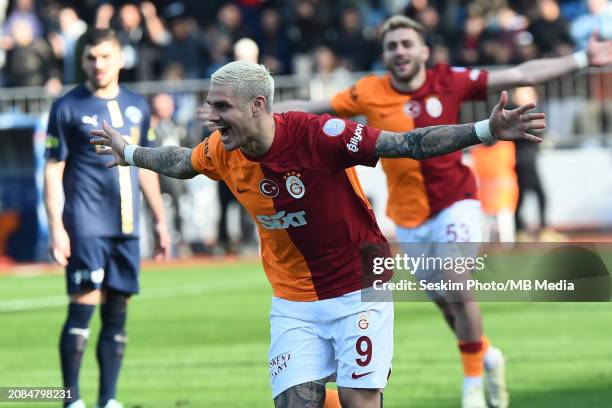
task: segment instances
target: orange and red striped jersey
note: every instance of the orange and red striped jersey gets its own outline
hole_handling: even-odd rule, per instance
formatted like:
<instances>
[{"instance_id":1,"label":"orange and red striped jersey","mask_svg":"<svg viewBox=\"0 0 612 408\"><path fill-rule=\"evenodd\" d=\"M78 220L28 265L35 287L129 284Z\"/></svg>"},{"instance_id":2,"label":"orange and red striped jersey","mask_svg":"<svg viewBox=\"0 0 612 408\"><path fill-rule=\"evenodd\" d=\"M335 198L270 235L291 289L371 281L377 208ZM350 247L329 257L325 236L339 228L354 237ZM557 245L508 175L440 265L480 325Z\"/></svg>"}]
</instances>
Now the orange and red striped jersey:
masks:
<instances>
[{"instance_id":1,"label":"orange and red striped jersey","mask_svg":"<svg viewBox=\"0 0 612 408\"><path fill-rule=\"evenodd\" d=\"M326 115L320 116L298 112L274 114L275 130L272 146L263 156L251 157L239 150L226 151L217 130L193 150L191 158L194 169L216 180L223 180L256 222L261 240L261 254L264 270L276 296L293 301L311 301L336 297L365 287L369 278L362 274L362 262L376 256L389 256L388 245L376 222L374 213L360 186L353 165L375 166L378 159L374 153L375 143L380 131L351 121Z\"/></svg>"},{"instance_id":2,"label":"orange and red striped jersey","mask_svg":"<svg viewBox=\"0 0 612 408\"><path fill-rule=\"evenodd\" d=\"M429 126L458 123L461 102L469 100L485 100L487 95L487 72L475 69L455 68L440 64L426 71L426 81L422 87L411 93L404 93L393 88L390 75L378 76L372 75L364 77L351 87L335 95L332 100L332 106L337 115L344 116L366 115L369 126L395 132L405 132L417 128ZM389 196L387 206L387 214L397 225L409 228L417 226L457 201L469 198L478 198L475 179L470 169L461 163L462 152L455 152L450 154L420 161L409 159L380 159L387 178Z\"/></svg>"}]
</instances>

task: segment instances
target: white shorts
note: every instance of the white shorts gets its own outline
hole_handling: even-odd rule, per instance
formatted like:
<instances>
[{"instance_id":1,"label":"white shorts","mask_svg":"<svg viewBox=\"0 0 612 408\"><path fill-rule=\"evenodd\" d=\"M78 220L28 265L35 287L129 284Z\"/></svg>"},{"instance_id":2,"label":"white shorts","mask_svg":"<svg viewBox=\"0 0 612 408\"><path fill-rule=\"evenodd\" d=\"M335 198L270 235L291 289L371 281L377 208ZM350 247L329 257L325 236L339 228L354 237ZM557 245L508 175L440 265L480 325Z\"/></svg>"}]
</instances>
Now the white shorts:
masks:
<instances>
[{"instance_id":1,"label":"white shorts","mask_svg":"<svg viewBox=\"0 0 612 408\"><path fill-rule=\"evenodd\" d=\"M396 227L396 237L398 242L419 242L428 243L451 242L482 242L482 217L480 201L472 199L467 199L458 201L417 227L412 228Z\"/></svg>"},{"instance_id":2,"label":"white shorts","mask_svg":"<svg viewBox=\"0 0 612 408\"><path fill-rule=\"evenodd\" d=\"M396 227L396 237L401 246L406 243L404 252L414 251L418 254L422 253L430 257L444 258L473 257L478 256L479 244L482 240L482 217L480 200L468 199L456 202L422 224L414 228ZM424 280L431 284L450 279L461 282L468 278L469 274L461 275L449 274L439 270L422 268L417 270L415 276L418 281ZM448 297L444 291L428 291L429 296L434 300ZM472 245L465 244L452 245L452 243L476 243Z\"/></svg>"},{"instance_id":3,"label":"white shorts","mask_svg":"<svg viewBox=\"0 0 612 408\"><path fill-rule=\"evenodd\" d=\"M385 388L390 371L393 349L393 333L394 307L392 302L362 302L361 291L355 291L337 298L308 302L297 302L274 297L270 314L271 334L271 342L269 354L269 369L273 398L292 387L307 382L320 380L336 374L336 382L338 386L352 388Z\"/></svg>"}]
</instances>

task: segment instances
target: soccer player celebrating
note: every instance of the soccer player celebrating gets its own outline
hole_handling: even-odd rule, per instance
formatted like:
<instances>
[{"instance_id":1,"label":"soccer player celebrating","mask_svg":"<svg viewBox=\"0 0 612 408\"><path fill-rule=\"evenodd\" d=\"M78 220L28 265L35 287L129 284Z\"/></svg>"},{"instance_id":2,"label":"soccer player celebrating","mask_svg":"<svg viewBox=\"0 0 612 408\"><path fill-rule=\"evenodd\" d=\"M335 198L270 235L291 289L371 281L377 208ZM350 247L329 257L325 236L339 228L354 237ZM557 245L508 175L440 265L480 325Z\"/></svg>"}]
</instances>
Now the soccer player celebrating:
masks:
<instances>
[{"instance_id":1,"label":"soccer player celebrating","mask_svg":"<svg viewBox=\"0 0 612 408\"><path fill-rule=\"evenodd\" d=\"M72 398L63 405L73 408L86 407L79 394L79 375L81 360L89 335L88 325L96 304L101 303L100 313L102 324L97 346L97 355L100 371L98 406L106 408L122 407L115 399L117 382L126 341L126 313L128 298L139 291L139 184L152 211L155 221L156 245L156 257L166 257L169 244L157 174L150 171L131 168L106 169L104 160L95 153L100 148L89 145L89 131L100 126L104 119L128 135L126 139L135 144L148 142L146 137L149 125L149 109L145 99L118 84L119 73L122 66L121 47L113 30L91 30L86 34L82 62L87 81L53 103L49 119L45 171L45 201L50 231L50 244L53 257L59 264L66 267L67 288L70 299L67 318L61 334L60 353L64 387L69 387L73 390ZM65 199L62 212L61 196L62 181Z\"/></svg>"},{"instance_id":2,"label":"soccer player celebrating","mask_svg":"<svg viewBox=\"0 0 612 408\"><path fill-rule=\"evenodd\" d=\"M389 71L385 76L368 75L348 89L337 94L329 100L313 101L286 101L276 105L275 111L297 110L315 113L329 112L346 117L365 115L370 126L398 132L434 125L458 123L461 102L469 100L485 100L488 91L534 84L564 75L588 66L603 66L612 62L612 41L599 41L594 34L591 38L587 50L563 57L530 61L514 67L488 72L484 70L459 68L439 65L427 70L426 65L430 52L424 41L423 28L419 23L403 16L392 16L382 27L383 60ZM396 225L396 237L399 242L481 242L481 216L475 179L472 173L461 161L461 151L420 161L409 158L398 160L381 159L387 178L389 197L386 212ZM482 374L487 373L486 391L490 406L506 408L509 402L505 381L503 356L497 348L491 347L482 330L482 318L477 304L473 302L449 302L444 298L445 294L432 294L433 299L439 307L457 337L464 367L463 408L485 408Z\"/></svg>"},{"instance_id":3,"label":"soccer player celebrating","mask_svg":"<svg viewBox=\"0 0 612 408\"><path fill-rule=\"evenodd\" d=\"M374 214L358 183L353 166L362 164L374 167L379 157L405 157L423 159L449 153L488 140L542 140L534 135L545 126L534 121L544 119L544 114L528 113L535 105L526 105L510 111L504 109L509 96L504 91L490 118L475 125L436 126L400 133L382 131L347 120L298 112L272 114L274 81L265 67L247 61L236 61L223 66L212 75L207 101L210 108L200 110L200 118L213 123L219 129L193 149L170 146L149 149L130 144L105 121L102 129L92 131L92 144L112 147L99 153L115 156L109 166L137 166L177 178L191 178L201 173L215 180L223 180L256 222L261 240L261 253L264 269L274 291L271 314L270 377L276 407L322 407L325 399L325 380L335 373L343 407L378 408L390 369L393 346L393 306L391 302L362 300L360 290L371 285L372 270L362 269L362 257L388 256L390 250L376 223Z\"/></svg>"}]
</instances>

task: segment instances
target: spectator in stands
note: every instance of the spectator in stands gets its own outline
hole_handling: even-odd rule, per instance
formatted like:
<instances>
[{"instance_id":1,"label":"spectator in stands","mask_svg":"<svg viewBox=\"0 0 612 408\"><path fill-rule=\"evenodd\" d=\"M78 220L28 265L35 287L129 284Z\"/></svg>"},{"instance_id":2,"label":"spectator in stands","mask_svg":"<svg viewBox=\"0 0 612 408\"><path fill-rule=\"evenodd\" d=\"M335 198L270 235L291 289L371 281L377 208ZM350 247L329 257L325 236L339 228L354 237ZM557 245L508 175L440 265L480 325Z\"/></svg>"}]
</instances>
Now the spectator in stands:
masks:
<instances>
[{"instance_id":1,"label":"spectator in stands","mask_svg":"<svg viewBox=\"0 0 612 408\"><path fill-rule=\"evenodd\" d=\"M34 8L34 4L32 0L16 0L14 9L9 12L5 24L4 31L12 35L16 29L14 25L23 21L27 21L31 28L33 39L40 39L43 35L43 25Z\"/></svg>"},{"instance_id":2,"label":"spectator in stands","mask_svg":"<svg viewBox=\"0 0 612 408\"><path fill-rule=\"evenodd\" d=\"M167 45L170 41L170 36L157 14L157 10L153 2L145 1L140 4L140 9L136 4L130 3L124 4L119 10L117 34L121 42L124 61L124 68L121 73L122 81L135 81L152 80L160 76L159 62L161 54L161 47Z\"/></svg>"},{"instance_id":3,"label":"spectator in stands","mask_svg":"<svg viewBox=\"0 0 612 408\"><path fill-rule=\"evenodd\" d=\"M462 38L456 50L455 58L459 65L472 66L476 66L481 65L480 50L480 44L485 26L484 18L473 8L468 9L468 15L464 22L464 29L462 34Z\"/></svg>"},{"instance_id":4,"label":"spectator in stands","mask_svg":"<svg viewBox=\"0 0 612 408\"><path fill-rule=\"evenodd\" d=\"M231 39L231 43L233 44L241 38L248 37L252 37L250 29L242 24L242 15L239 7L232 3L227 3L220 8L217 14L217 19L216 26Z\"/></svg>"},{"instance_id":5,"label":"spectator in stands","mask_svg":"<svg viewBox=\"0 0 612 408\"><path fill-rule=\"evenodd\" d=\"M611 73L594 73L589 75L589 98L585 99L579 115L577 115L578 125L583 134L597 135L612 131L612 77ZM594 32L600 39L612 39L612 3L606 0L588 0L589 13L580 16L572 22L570 32L579 50L585 49L591 40Z\"/></svg>"},{"instance_id":6,"label":"spectator in stands","mask_svg":"<svg viewBox=\"0 0 612 408\"><path fill-rule=\"evenodd\" d=\"M34 32L29 19L15 19L13 22L11 36L13 42L13 46L7 53L6 72L7 85L15 87L28 86L45 86L50 94L57 94L61 89L60 73L55 66L55 62L52 50L49 44L43 38L34 38Z\"/></svg>"},{"instance_id":7,"label":"spectator in stands","mask_svg":"<svg viewBox=\"0 0 612 408\"><path fill-rule=\"evenodd\" d=\"M306 76L311 74L312 64L312 52L318 46L323 44L323 40L327 26L322 20L318 18L317 6L310 0L297 0L294 12L292 24L290 30L290 37L293 43L294 55L293 64L294 72L299 76Z\"/></svg>"},{"instance_id":8,"label":"spectator in stands","mask_svg":"<svg viewBox=\"0 0 612 408\"><path fill-rule=\"evenodd\" d=\"M547 227L546 210L546 196L542 185L537 166L537 159L539 152L539 146L531 146L515 141L516 153L516 164L515 168L518 184L518 198L515 215L515 222L518 241L526 242L533 241L535 237L542 235L543 240L550 240L554 232ZM525 196L527 191L532 191L535 195L538 203L539 217L539 225L535 231L529 231L526 226L520 213ZM515 89L512 93L512 102L516 107L525 101L537 103L537 94L535 88L531 87L522 87Z\"/></svg>"},{"instance_id":9,"label":"spectator in stands","mask_svg":"<svg viewBox=\"0 0 612 408\"><path fill-rule=\"evenodd\" d=\"M58 18L59 26L59 32L52 31L49 35L49 41L53 49L56 58L62 62L63 76L63 83L68 84L76 83L76 74L78 65L76 50L78 41L82 34L86 31L87 27L86 23L80 19L74 9L70 7L64 7L59 12Z\"/></svg>"},{"instance_id":10,"label":"spectator in stands","mask_svg":"<svg viewBox=\"0 0 612 408\"><path fill-rule=\"evenodd\" d=\"M537 0L537 17L528 25L528 31L533 35L534 43L537 46L542 57L552 57L566 55L573 51L573 42L569 33L569 27L568 23L561 15L559 6L556 0Z\"/></svg>"},{"instance_id":11,"label":"spectator in stands","mask_svg":"<svg viewBox=\"0 0 612 408\"><path fill-rule=\"evenodd\" d=\"M353 7L347 7L341 11L338 34L333 44L333 48L343 65L351 71L365 71L369 69L378 56L378 48L376 43L364 36L360 16L358 10Z\"/></svg>"},{"instance_id":12,"label":"spectator in stands","mask_svg":"<svg viewBox=\"0 0 612 408\"><path fill-rule=\"evenodd\" d=\"M259 60L259 48L256 42L249 38L241 38L235 43L233 48L234 52L234 56L235 60L244 60L257 63Z\"/></svg>"},{"instance_id":13,"label":"spectator in stands","mask_svg":"<svg viewBox=\"0 0 612 408\"><path fill-rule=\"evenodd\" d=\"M584 49L586 48L592 32L597 30L601 39L612 39L612 3L606 0L588 0L588 5L589 13L581 15L571 23L570 33L576 44L578 49Z\"/></svg>"},{"instance_id":14,"label":"spectator in stands","mask_svg":"<svg viewBox=\"0 0 612 408\"><path fill-rule=\"evenodd\" d=\"M499 64L503 65L514 64L522 62L520 50L520 46L527 45L533 42L532 37L526 30L528 21L526 17L518 14L508 7L503 7L498 12L494 21L487 28L483 48L483 62L488 65L493 64Z\"/></svg>"},{"instance_id":15,"label":"spectator in stands","mask_svg":"<svg viewBox=\"0 0 612 408\"><path fill-rule=\"evenodd\" d=\"M261 14L260 30L256 38L261 54L261 62L268 67L273 74L291 74L291 69L292 48L287 33L281 24L281 18L279 12L273 8L266 8Z\"/></svg>"},{"instance_id":16,"label":"spectator in stands","mask_svg":"<svg viewBox=\"0 0 612 408\"><path fill-rule=\"evenodd\" d=\"M330 98L342 90L350 86L352 80L350 71L345 67L339 63L335 55L329 47L325 46L319 46L314 52L314 70L315 76L314 80L310 81L310 97L315 100L320 99L325 99Z\"/></svg>"},{"instance_id":17,"label":"spectator in stands","mask_svg":"<svg viewBox=\"0 0 612 408\"><path fill-rule=\"evenodd\" d=\"M152 112L150 128L150 132L154 132L153 139L157 141L159 146L189 146L186 129L175 122L173 116L175 109L174 101L171 95L164 93L158 93L151 100ZM173 226L170 227L173 247L181 245L182 241L182 226L180 206L181 197L185 194L186 190L185 186L182 180L175 179L160 175L159 179L161 192L168 195L171 200L171 205L173 212Z\"/></svg>"},{"instance_id":18,"label":"spectator in stands","mask_svg":"<svg viewBox=\"0 0 612 408\"><path fill-rule=\"evenodd\" d=\"M203 40L204 37L200 31L194 19L189 16L183 12L172 17L169 22L169 26L172 34L172 39L165 48L162 60L164 69L172 64L180 64L184 72L184 76L188 79L204 78L210 60L208 51L206 45Z\"/></svg>"}]
</instances>

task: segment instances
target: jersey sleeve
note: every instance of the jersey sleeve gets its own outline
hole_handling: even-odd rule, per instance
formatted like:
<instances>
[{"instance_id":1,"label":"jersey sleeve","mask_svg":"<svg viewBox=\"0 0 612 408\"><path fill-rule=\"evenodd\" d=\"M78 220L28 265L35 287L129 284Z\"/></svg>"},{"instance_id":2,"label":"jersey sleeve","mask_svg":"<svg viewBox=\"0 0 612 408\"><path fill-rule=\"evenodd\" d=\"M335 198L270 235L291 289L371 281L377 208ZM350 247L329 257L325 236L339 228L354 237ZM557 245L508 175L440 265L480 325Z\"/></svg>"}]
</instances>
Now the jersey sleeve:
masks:
<instances>
[{"instance_id":1,"label":"jersey sleeve","mask_svg":"<svg viewBox=\"0 0 612 408\"><path fill-rule=\"evenodd\" d=\"M191 159L192 165L195 170L214 180L221 181L222 177L218 170L216 157L219 141L220 133L217 131L205 139L192 150Z\"/></svg>"},{"instance_id":2,"label":"jersey sleeve","mask_svg":"<svg viewBox=\"0 0 612 408\"><path fill-rule=\"evenodd\" d=\"M349 117L364 114L364 109L360 103L358 82L350 87L334 95L331 100L332 109L338 116Z\"/></svg>"},{"instance_id":3,"label":"jersey sleeve","mask_svg":"<svg viewBox=\"0 0 612 408\"><path fill-rule=\"evenodd\" d=\"M451 67L449 73L454 90L458 93L461 100L487 100L487 90L488 72L480 69L472 69L460 67Z\"/></svg>"},{"instance_id":4,"label":"jersey sleeve","mask_svg":"<svg viewBox=\"0 0 612 408\"><path fill-rule=\"evenodd\" d=\"M60 161L65 161L68 154L67 141L67 137L69 133L69 128L70 124L68 120L68 112L66 112L66 108L59 99L52 106L49 116L48 126L46 140L45 158L50 159L54 159Z\"/></svg>"},{"instance_id":5,"label":"jersey sleeve","mask_svg":"<svg viewBox=\"0 0 612 408\"><path fill-rule=\"evenodd\" d=\"M324 168L333 171L349 168L358 165L364 165L373 167L377 164L378 158L375 154L375 147L376 141L381 131L356 122L327 115L321 115L310 119L307 124L313 146L314 153Z\"/></svg>"}]
</instances>

